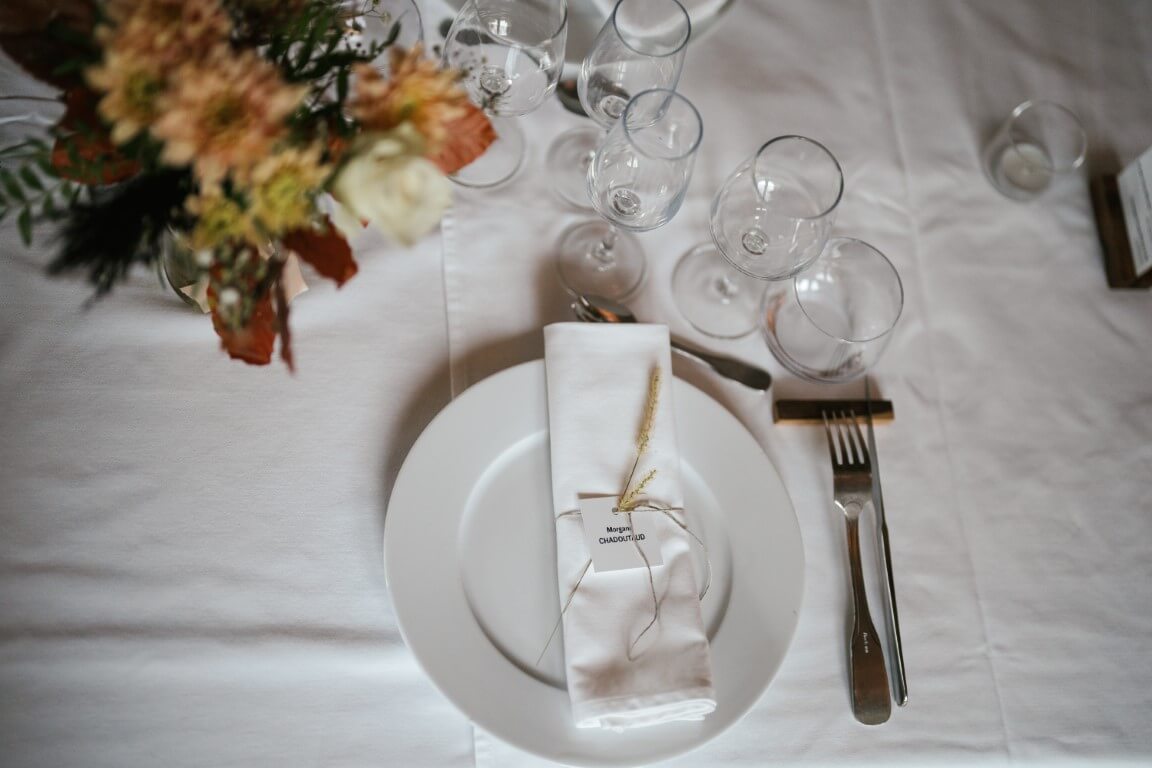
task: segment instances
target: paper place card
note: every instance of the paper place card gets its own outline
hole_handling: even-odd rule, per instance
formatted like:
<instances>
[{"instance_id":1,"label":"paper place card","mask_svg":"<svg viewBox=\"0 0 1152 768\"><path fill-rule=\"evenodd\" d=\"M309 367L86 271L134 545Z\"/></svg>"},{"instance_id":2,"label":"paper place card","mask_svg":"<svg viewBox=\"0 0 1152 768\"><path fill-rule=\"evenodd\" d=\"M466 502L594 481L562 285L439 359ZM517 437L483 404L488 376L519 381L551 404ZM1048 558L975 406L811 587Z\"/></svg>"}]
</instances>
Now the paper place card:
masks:
<instances>
[{"instance_id":1,"label":"paper place card","mask_svg":"<svg viewBox=\"0 0 1152 768\"><path fill-rule=\"evenodd\" d=\"M1117 181L1126 225L1135 275L1137 279L1152 270L1152 149L1148 149L1138 160L1128 165L1119 175Z\"/></svg>"},{"instance_id":2,"label":"paper place card","mask_svg":"<svg viewBox=\"0 0 1152 768\"><path fill-rule=\"evenodd\" d=\"M663 513L657 511L641 510L630 514L614 512L618 499L614 497L595 497L580 499L580 508L586 541L595 572L599 573L645 567L645 556L649 566L656 566L663 563L659 541L648 533L651 516Z\"/></svg>"},{"instance_id":3,"label":"paper place card","mask_svg":"<svg viewBox=\"0 0 1152 768\"><path fill-rule=\"evenodd\" d=\"M1089 188L1108 284L1111 288L1134 289L1152 287L1152 148L1117 174L1101 173L1091 178Z\"/></svg>"}]
</instances>

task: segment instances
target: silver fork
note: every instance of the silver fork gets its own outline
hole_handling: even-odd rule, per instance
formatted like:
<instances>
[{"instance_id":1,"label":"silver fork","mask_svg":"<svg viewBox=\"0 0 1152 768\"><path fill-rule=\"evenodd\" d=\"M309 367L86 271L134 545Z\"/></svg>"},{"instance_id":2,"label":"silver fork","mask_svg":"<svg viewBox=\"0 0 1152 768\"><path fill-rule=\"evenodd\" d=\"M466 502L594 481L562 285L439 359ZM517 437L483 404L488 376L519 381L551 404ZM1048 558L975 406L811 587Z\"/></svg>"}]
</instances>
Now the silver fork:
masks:
<instances>
[{"instance_id":1,"label":"silver fork","mask_svg":"<svg viewBox=\"0 0 1152 768\"><path fill-rule=\"evenodd\" d=\"M872 473L867 445L853 412L829 415L826 411L823 415L833 469L833 490L835 504L844 513L847 529L847 543L853 600L853 625L848 648L853 713L860 722L871 725L885 723L892 713L888 679L881 644L869 612L860 557L859 518L866 505L871 503Z\"/></svg>"}]
</instances>

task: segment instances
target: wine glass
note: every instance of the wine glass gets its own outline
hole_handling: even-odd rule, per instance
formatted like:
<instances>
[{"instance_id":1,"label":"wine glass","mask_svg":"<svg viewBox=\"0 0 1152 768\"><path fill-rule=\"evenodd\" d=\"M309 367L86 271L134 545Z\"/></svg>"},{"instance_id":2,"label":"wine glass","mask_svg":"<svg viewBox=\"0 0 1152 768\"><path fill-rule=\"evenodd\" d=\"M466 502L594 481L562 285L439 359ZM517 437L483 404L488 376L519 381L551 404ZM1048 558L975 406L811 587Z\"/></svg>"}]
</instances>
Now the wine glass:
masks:
<instances>
[{"instance_id":1,"label":"wine glass","mask_svg":"<svg viewBox=\"0 0 1152 768\"><path fill-rule=\"evenodd\" d=\"M592 294L612 299L623 299L641 285L646 271L644 254L634 239L618 231L640 232L654 229L668 222L680 208L690 179L703 130L700 114L688 99L668 89L653 89L639 93L628 102L621 117L600 142L587 173L587 187L593 206L603 219L578 223L564 232L558 245L557 264L561 283L574 294Z\"/></svg>"},{"instance_id":2,"label":"wine glass","mask_svg":"<svg viewBox=\"0 0 1152 768\"><path fill-rule=\"evenodd\" d=\"M481 157L452 176L453 180L465 186L486 187L501 183L516 173L524 157L524 136L518 125L511 119L534 111L555 89L563 64L568 21L566 0L468 0L457 14L444 44L443 63L462 72L462 83L473 101L491 117L498 138Z\"/></svg>"},{"instance_id":3,"label":"wine glass","mask_svg":"<svg viewBox=\"0 0 1152 768\"><path fill-rule=\"evenodd\" d=\"M579 207L589 207L585 177L598 143L603 135L619 117L632 95L646 89L661 88L674 90L679 80L691 31L690 16L678 0L619 0L598 35L582 64L578 80L578 92L583 109L598 126L584 126L565 132L554 141L548 152L548 163L556 190L568 202Z\"/></svg>"},{"instance_id":4,"label":"wine glass","mask_svg":"<svg viewBox=\"0 0 1152 768\"><path fill-rule=\"evenodd\" d=\"M882 253L871 245L852 238L833 238L813 264L789 281L775 283L764 295L762 313L764 334L769 347L779 362L795 374L814 381L839 382L859 376L876 363L887 345L903 307L903 287L896 269Z\"/></svg>"},{"instance_id":5,"label":"wine glass","mask_svg":"<svg viewBox=\"0 0 1152 768\"><path fill-rule=\"evenodd\" d=\"M754 330L764 281L787 280L818 258L830 234L843 189L843 175L838 161L824 145L805 136L787 135L770 140L736 168L714 197L710 218L712 241L695 247L678 262L673 274L673 294L679 310L698 331L719 338L737 338Z\"/></svg>"}]
</instances>

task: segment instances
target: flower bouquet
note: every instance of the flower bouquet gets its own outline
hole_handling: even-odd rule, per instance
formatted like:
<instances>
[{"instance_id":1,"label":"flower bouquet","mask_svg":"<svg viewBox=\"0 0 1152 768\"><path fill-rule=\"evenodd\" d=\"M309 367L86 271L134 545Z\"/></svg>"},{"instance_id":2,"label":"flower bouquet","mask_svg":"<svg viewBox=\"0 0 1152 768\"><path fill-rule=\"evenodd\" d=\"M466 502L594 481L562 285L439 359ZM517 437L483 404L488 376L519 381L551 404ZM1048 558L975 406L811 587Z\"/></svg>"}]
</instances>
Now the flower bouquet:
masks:
<instances>
[{"instance_id":1,"label":"flower bouquet","mask_svg":"<svg viewBox=\"0 0 1152 768\"><path fill-rule=\"evenodd\" d=\"M458 75L425 58L419 46L405 51L391 45L396 36L367 44L349 33L351 16L372 10L373 0L103 0L6 0L0 14L0 47L30 74L60 89L65 111L50 133L0 150L0 219L14 214L23 240L29 244L37 219L57 223L61 245L48 271L86 270L98 296L107 293L136 263L153 263L169 240L186 250L225 351L251 364L268 364L279 336L281 359L292 368L287 296L282 278L291 253L340 285L358 271L345 233L373 223L401 244L409 244L435 226L450 202L449 175L478 157L496 137L490 123L457 83ZM386 74L373 65L386 59Z\"/></svg>"}]
</instances>

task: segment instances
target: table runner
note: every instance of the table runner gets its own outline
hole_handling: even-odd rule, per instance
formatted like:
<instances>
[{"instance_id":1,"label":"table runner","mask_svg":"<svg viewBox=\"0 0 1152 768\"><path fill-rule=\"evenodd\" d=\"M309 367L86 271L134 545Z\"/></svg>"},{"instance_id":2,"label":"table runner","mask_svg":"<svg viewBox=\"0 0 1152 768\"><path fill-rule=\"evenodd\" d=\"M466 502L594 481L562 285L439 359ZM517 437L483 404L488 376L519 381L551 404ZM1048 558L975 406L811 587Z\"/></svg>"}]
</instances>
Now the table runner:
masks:
<instances>
[{"instance_id":1,"label":"table runner","mask_svg":"<svg viewBox=\"0 0 1152 768\"><path fill-rule=\"evenodd\" d=\"M1151 748L1140 721L1149 696L1119 677L1139 669L1139 633L1150 628L1125 595L1102 605L1100 590L1082 582L1085 572L1111 571L1103 580L1133 585L1149 571L1134 553L1152 540L1152 526L1141 522L1135 466L1147 460L1152 421L1147 408L1151 297L1107 291L1083 183L1068 183L1034 206L1010 203L991 188L978 165L981 141L1017 102L1037 95L1061 100L1085 116L1093 146L1130 159L1152 140L1149 57L1148 8L1123 4L872 3L739 5L719 33L691 47L679 90L700 107L706 132L685 207L667 227L641 236L652 274L634 305L640 317L668 321L677 334L768 366L777 376L775 396L830 396L862 387L821 387L798 381L779 368L757 336L737 342L710 342L689 328L668 300L674 260L706 236L709 199L728 171L765 138L792 131L825 141L845 166L846 196L834 231L868 240L890 255L905 283L907 302L896 337L873 379L897 405L898 419L877 432L893 538L912 702L881 729L865 729L850 718L843 639L847 592L842 525L830 509L830 481L819 430L771 426L769 401L718 381L683 360L676 370L733 409L776 463L795 502L808 556L806 604L791 652L766 696L731 733L678 761L685 765L759 764L774 760L890 760L899 756L960 762L1028 758L1147 755ZM548 104L525 121L532 153L528 174L497 194L463 196L444 247L455 389L539 352L531 329L566 315L566 300L552 278L549 245L578 216L549 195L542 155L551 137L580 120ZM1085 709L1079 698L1060 695L1071 678L1085 694L1098 674L1128 695L1125 706ZM479 733L477 753L480 766L545 765ZM1096 504L1105 503L1124 531L1083 536ZM1056 470L1088 454L1097 458L1062 482ZM1135 406L1136 423L1123 424L1112 398ZM1095 657L1098 642L1121 652L1122 660ZM1089 371L1073 361L1085 352L1098 361ZM1095 377L1099 366L1115 373L1105 387ZM1078 391L1063 388L1078 369L1083 379ZM1073 518L1048 524L1049 509ZM1048 578L1060 583L1060 597L1049 592Z\"/></svg>"}]
</instances>

